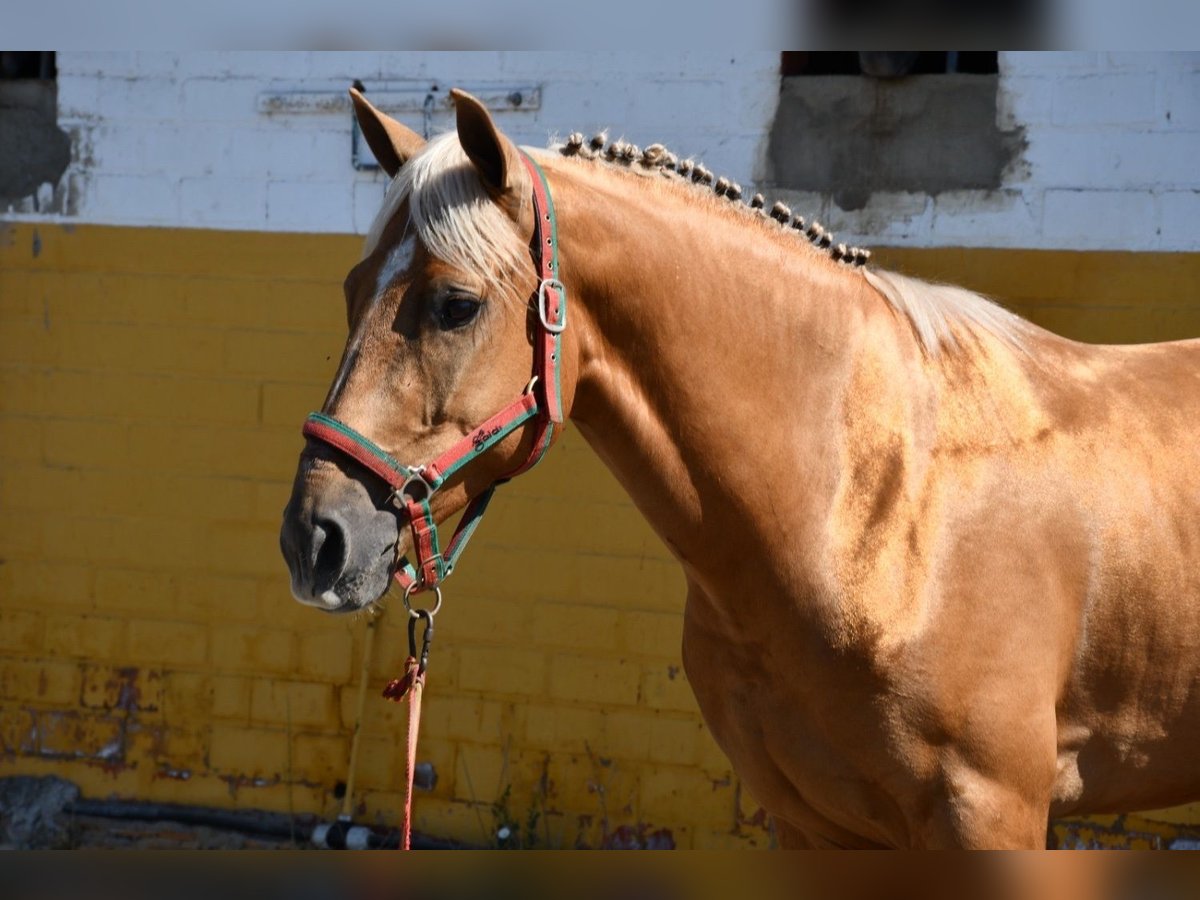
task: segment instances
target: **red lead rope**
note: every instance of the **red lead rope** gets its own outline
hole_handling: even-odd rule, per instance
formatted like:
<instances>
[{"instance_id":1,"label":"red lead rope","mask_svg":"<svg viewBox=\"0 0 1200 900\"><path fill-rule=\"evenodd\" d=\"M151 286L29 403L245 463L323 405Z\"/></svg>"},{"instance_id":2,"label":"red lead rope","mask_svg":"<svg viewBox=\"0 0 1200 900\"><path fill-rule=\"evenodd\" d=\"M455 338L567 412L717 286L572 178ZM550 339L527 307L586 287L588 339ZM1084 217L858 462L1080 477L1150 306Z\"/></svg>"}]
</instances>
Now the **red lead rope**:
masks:
<instances>
[{"instance_id":1,"label":"red lead rope","mask_svg":"<svg viewBox=\"0 0 1200 900\"><path fill-rule=\"evenodd\" d=\"M433 636L433 613L426 609L409 610L410 616L408 624L409 655L406 659L404 675L388 684L383 691L383 696L396 702L408 702L406 733L405 783L405 798L401 826L401 850L411 849L413 791L418 737L420 725L422 699L430 648ZM426 623L419 657L416 648L416 626L421 619Z\"/></svg>"},{"instance_id":2,"label":"red lead rope","mask_svg":"<svg viewBox=\"0 0 1200 900\"><path fill-rule=\"evenodd\" d=\"M406 736L405 780L405 799L401 827L402 836L401 849L411 850L411 838L413 791L421 707L425 677L424 673L419 672L417 661L411 656L406 661L406 672L405 679L410 683L407 691L408 709Z\"/></svg>"}]
</instances>

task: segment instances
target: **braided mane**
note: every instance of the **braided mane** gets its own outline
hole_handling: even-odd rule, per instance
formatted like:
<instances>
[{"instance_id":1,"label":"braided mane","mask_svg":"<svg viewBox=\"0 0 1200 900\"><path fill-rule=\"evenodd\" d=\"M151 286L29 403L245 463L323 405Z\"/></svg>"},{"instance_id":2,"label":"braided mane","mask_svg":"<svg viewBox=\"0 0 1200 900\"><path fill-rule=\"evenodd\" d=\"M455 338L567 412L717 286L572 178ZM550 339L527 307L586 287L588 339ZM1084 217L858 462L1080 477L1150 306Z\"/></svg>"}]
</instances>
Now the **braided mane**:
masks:
<instances>
[{"instance_id":1,"label":"braided mane","mask_svg":"<svg viewBox=\"0 0 1200 900\"><path fill-rule=\"evenodd\" d=\"M804 238L835 261L857 269L896 311L906 317L924 350L934 356L944 347L955 348L959 345L960 329L983 331L1014 347L1021 347L1029 323L985 297L958 286L932 283L887 271L866 268L872 251L834 242L834 236L815 220L808 221L781 202L775 202L768 211L763 195L757 192L750 199L747 208ZM681 179L745 208L741 186L724 177L715 177L709 169L689 158L680 158L657 142L643 149L622 140L610 142L602 131L587 139L577 131L556 149L564 156L605 161Z\"/></svg>"},{"instance_id":2,"label":"braided mane","mask_svg":"<svg viewBox=\"0 0 1200 900\"><path fill-rule=\"evenodd\" d=\"M725 177L715 177L709 169L689 158L680 158L661 144L651 144L643 150L636 145L622 140L608 142L605 132L599 132L587 141L581 132L574 132L557 148L563 156L603 160L611 163L637 166L646 171L657 171L666 176L679 178L706 189L711 189L714 194L735 203L741 203L743 194L741 186ZM782 202L776 202L767 212L763 195L757 193L749 200L749 208L776 221L808 239L817 248L826 252L836 261L860 267L868 263L871 251L841 243L834 245L834 236L815 220L808 222L803 216L793 215L791 209Z\"/></svg>"}]
</instances>

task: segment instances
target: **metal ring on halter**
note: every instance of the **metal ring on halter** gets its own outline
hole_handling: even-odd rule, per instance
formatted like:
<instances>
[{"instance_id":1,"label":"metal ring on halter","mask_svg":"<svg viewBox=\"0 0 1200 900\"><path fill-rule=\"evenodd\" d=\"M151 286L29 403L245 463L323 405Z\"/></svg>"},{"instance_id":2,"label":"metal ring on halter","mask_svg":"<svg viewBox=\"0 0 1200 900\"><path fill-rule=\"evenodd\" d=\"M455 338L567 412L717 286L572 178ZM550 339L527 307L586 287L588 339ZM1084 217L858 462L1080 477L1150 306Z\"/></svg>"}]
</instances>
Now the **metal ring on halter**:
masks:
<instances>
[{"instance_id":1,"label":"metal ring on halter","mask_svg":"<svg viewBox=\"0 0 1200 900\"><path fill-rule=\"evenodd\" d=\"M554 289L565 301L566 289L562 282L555 278L541 280L538 289L538 312L541 323L548 333L559 334L565 330L567 323L566 302L560 303L561 321L553 323L549 321L547 313L547 289Z\"/></svg>"},{"instance_id":2,"label":"metal ring on halter","mask_svg":"<svg viewBox=\"0 0 1200 900\"><path fill-rule=\"evenodd\" d=\"M418 502L428 500L435 490L424 477L424 465L414 469L401 486L393 492L393 497L401 498L402 502L405 498ZM418 484L421 489L421 496L416 496L409 490L410 485Z\"/></svg>"},{"instance_id":3,"label":"metal ring on halter","mask_svg":"<svg viewBox=\"0 0 1200 900\"><path fill-rule=\"evenodd\" d=\"M532 393L534 387L539 379L539 375L534 375L523 390L522 394L525 395Z\"/></svg>"},{"instance_id":4,"label":"metal ring on halter","mask_svg":"<svg viewBox=\"0 0 1200 900\"><path fill-rule=\"evenodd\" d=\"M406 587L403 596L403 606L412 618L420 618L424 613L432 622L432 618L439 612L443 600L441 588L437 585L432 588L435 594L435 603L432 610L420 609L414 609L411 605L410 600L410 596L421 586L421 582L413 582Z\"/></svg>"}]
</instances>

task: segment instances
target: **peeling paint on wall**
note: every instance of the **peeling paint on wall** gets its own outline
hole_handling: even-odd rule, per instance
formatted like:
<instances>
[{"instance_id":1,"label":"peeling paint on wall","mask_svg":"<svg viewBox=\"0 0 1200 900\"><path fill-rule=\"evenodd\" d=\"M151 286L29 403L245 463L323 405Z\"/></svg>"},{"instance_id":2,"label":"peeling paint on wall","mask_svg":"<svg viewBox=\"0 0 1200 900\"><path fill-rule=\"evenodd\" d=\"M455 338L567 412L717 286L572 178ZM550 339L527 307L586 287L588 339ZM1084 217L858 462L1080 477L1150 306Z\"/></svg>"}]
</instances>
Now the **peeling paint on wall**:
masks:
<instances>
[{"instance_id":1,"label":"peeling paint on wall","mask_svg":"<svg viewBox=\"0 0 1200 900\"><path fill-rule=\"evenodd\" d=\"M862 209L875 192L938 194L953 190L994 191L1003 185L1007 173L1016 166L1026 146L1023 127L1000 128L996 111L1000 80L997 76L946 74L884 80L861 76L796 77L785 79L769 145L770 180L777 186L827 194L844 210Z\"/></svg>"}]
</instances>

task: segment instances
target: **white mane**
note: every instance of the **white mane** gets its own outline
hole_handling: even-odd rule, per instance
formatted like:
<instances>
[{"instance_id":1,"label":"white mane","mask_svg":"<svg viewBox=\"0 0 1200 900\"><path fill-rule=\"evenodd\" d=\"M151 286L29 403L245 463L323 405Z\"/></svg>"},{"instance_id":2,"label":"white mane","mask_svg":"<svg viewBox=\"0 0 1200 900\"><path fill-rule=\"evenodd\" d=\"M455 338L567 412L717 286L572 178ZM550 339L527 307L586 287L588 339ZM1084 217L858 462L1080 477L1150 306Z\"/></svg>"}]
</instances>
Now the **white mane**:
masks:
<instances>
[{"instance_id":1,"label":"white mane","mask_svg":"<svg viewBox=\"0 0 1200 900\"><path fill-rule=\"evenodd\" d=\"M507 276L529 263L528 252L507 215L491 200L453 131L436 137L402 167L388 187L382 207L371 226L363 250L364 258L377 247L384 229L407 199L409 206L409 222L430 254L454 266L484 275L490 285L502 291ZM907 318L924 350L931 355L958 347L965 331L982 330L1013 346L1021 346L1029 323L982 296L961 287L932 283L887 271L848 267L848 273L860 273L898 313ZM634 155L619 152L609 155L607 163L617 169L633 166ZM641 166L657 169L686 185L688 181L657 162L640 161ZM556 149L565 155L586 152L580 140ZM721 194L749 213L750 209L740 201L740 188L736 195ZM711 194L713 190L693 177L690 187ZM791 229L800 244L806 243L804 233ZM761 208L758 215L764 223L774 223ZM588 158L603 159L599 152ZM620 147L632 147L618 141Z\"/></svg>"},{"instance_id":2,"label":"white mane","mask_svg":"<svg viewBox=\"0 0 1200 900\"><path fill-rule=\"evenodd\" d=\"M961 329L956 335L956 326L985 331L1011 346L1021 347L1029 323L983 296L961 287L928 282L889 271L864 269L862 274L896 311L907 318L923 348L933 356L945 348L955 348L960 344Z\"/></svg>"},{"instance_id":3,"label":"white mane","mask_svg":"<svg viewBox=\"0 0 1200 900\"><path fill-rule=\"evenodd\" d=\"M501 287L505 276L528 264L529 255L511 220L489 196L453 131L434 138L401 168L387 189L382 207L370 227L363 249L364 258L376 248L387 225L407 199L409 221L422 243L432 255L463 270L484 274L493 286Z\"/></svg>"}]
</instances>

